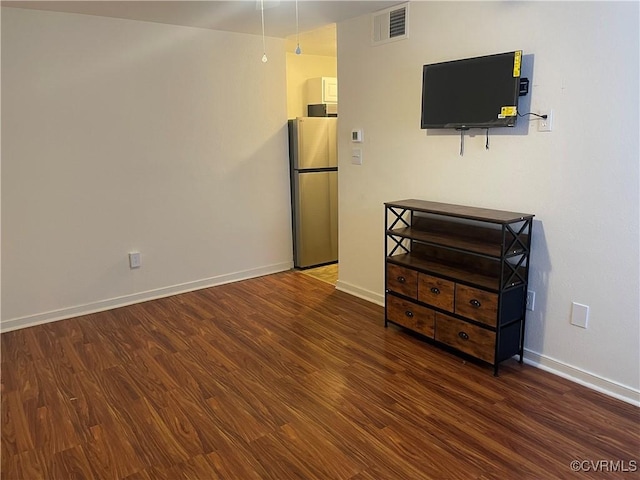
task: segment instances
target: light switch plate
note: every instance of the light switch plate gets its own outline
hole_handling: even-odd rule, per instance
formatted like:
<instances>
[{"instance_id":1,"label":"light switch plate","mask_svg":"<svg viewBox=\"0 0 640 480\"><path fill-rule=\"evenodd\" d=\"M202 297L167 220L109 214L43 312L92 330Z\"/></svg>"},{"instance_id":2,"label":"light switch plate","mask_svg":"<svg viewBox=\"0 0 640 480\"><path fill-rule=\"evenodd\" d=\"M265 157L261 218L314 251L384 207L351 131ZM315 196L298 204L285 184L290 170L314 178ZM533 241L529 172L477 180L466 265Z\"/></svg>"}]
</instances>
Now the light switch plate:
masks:
<instances>
[{"instance_id":1,"label":"light switch plate","mask_svg":"<svg viewBox=\"0 0 640 480\"><path fill-rule=\"evenodd\" d=\"M355 165L362 165L362 150L360 149L352 149L351 159L351 163Z\"/></svg>"}]
</instances>

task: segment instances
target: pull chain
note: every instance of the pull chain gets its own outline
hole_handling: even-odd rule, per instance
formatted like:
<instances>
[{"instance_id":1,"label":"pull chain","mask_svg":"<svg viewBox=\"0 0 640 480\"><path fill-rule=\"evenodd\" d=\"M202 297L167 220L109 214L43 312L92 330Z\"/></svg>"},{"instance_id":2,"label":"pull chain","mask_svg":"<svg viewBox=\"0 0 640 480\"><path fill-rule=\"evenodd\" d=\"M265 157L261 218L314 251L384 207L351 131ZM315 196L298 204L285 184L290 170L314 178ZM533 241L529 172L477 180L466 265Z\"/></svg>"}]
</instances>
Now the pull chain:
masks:
<instances>
[{"instance_id":1,"label":"pull chain","mask_svg":"<svg viewBox=\"0 0 640 480\"><path fill-rule=\"evenodd\" d=\"M298 0L295 1L296 21L296 36L297 46L295 50L295 55L300 55L302 52L300 47L299 36L299 25L298 4Z\"/></svg>"},{"instance_id":2,"label":"pull chain","mask_svg":"<svg viewBox=\"0 0 640 480\"><path fill-rule=\"evenodd\" d=\"M261 9L261 13L262 35L263 51L262 62L265 63L269 60L268 59L266 53L265 31L264 22L264 0L260 0Z\"/></svg>"}]
</instances>

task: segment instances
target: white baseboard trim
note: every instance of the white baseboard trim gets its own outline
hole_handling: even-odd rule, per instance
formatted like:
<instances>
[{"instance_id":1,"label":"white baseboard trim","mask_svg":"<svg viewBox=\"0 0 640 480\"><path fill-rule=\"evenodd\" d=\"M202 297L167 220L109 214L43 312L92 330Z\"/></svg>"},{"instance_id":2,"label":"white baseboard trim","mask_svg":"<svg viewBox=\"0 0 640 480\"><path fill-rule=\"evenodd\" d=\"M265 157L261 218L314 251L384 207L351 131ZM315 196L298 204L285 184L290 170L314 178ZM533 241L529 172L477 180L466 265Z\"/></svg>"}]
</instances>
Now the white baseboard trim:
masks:
<instances>
[{"instance_id":1,"label":"white baseboard trim","mask_svg":"<svg viewBox=\"0 0 640 480\"><path fill-rule=\"evenodd\" d=\"M531 365L592 389L604 394L626 402L636 406L640 406L640 390L629 387L578 368L525 348L524 355L524 363Z\"/></svg>"},{"instance_id":2,"label":"white baseboard trim","mask_svg":"<svg viewBox=\"0 0 640 480\"><path fill-rule=\"evenodd\" d=\"M640 391L586 371L525 348L524 355L524 362L530 365L574 382L604 394L636 406L640 406ZM384 306L384 296L343 281L337 280L336 289L363 299L379 305Z\"/></svg>"},{"instance_id":3,"label":"white baseboard trim","mask_svg":"<svg viewBox=\"0 0 640 480\"><path fill-rule=\"evenodd\" d=\"M93 313L188 292L289 270L294 266L290 261L282 263L218 276L137 293L47 312L6 320L0 322L0 331L5 332ZM640 406L640 391L586 371L525 348L524 362L528 364L636 406ZM343 281L337 280L336 289L384 307L384 296Z\"/></svg>"},{"instance_id":4,"label":"white baseboard trim","mask_svg":"<svg viewBox=\"0 0 640 480\"><path fill-rule=\"evenodd\" d=\"M294 267L291 261L222 275L199 280L117 297L47 312L0 321L0 331L5 332L93 313L112 309L201 289L248 279L289 270Z\"/></svg>"},{"instance_id":5,"label":"white baseboard trim","mask_svg":"<svg viewBox=\"0 0 640 480\"><path fill-rule=\"evenodd\" d=\"M371 302L384 307L384 296L368 290L361 288L349 283L339 280L336 283L336 289L343 292L350 294L357 297Z\"/></svg>"}]
</instances>

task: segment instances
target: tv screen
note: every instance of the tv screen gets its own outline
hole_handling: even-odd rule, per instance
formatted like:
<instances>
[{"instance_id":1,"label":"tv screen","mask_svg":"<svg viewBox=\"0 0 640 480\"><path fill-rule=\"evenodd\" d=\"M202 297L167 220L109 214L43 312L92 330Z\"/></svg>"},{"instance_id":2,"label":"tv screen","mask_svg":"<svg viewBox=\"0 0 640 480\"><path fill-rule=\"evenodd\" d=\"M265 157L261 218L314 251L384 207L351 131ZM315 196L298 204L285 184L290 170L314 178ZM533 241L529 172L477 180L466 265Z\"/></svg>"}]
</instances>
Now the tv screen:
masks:
<instances>
[{"instance_id":1,"label":"tv screen","mask_svg":"<svg viewBox=\"0 0 640 480\"><path fill-rule=\"evenodd\" d=\"M522 51L518 51L424 65L423 71L421 129L439 128L453 128L457 129L503 127L511 127L516 125Z\"/></svg>"}]
</instances>

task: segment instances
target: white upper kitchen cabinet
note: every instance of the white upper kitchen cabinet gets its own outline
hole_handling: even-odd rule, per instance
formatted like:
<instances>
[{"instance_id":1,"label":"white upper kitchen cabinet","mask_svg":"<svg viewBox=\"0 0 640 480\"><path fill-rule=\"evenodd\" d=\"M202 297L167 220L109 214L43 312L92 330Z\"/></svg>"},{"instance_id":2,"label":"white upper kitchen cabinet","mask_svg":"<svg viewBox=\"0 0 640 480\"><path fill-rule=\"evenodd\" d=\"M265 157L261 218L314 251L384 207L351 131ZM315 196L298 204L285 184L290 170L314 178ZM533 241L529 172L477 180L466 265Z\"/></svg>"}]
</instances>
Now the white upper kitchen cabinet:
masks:
<instances>
[{"instance_id":1,"label":"white upper kitchen cabinet","mask_svg":"<svg viewBox=\"0 0 640 480\"><path fill-rule=\"evenodd\" d=\"M307 104L337 103L338 99L338 93L337 78L333 77L317 77L315 78L311 78L307 80Z\"/></svg>"}]
</instances>

